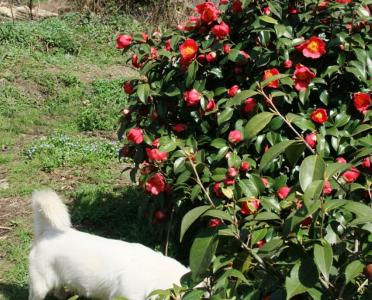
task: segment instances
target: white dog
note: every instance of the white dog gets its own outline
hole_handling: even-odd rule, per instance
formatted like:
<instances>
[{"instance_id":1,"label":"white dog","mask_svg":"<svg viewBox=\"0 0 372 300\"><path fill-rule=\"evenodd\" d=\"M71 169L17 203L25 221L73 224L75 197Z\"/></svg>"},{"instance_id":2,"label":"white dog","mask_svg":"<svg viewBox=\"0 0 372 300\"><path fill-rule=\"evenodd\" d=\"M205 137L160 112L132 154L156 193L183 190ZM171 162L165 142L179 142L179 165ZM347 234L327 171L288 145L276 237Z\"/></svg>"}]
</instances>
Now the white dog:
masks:
<instances>
[{"instance_id":1,"label":"white dog","mask_svg":"<svg viewBox=\"0 0 372 300\"><path fill-rule=\"evenodd\" d=\"M42 300L49 292L53 292L57 297L62 299L65 297L64 288L77 293L82 296L98 299L106 300L118 297L124 297L130 300L139 300L148 299L148 295L154 290L171 288L175 284L180 285L180 278L189 270L174 259L167 257L140 244L108 239L78 231L72 228L67 208L55 192L50 190L33 192L32 202L34 217L34 232L35 236L29 258L29 300Z\"/></svg>"}]
</instances>

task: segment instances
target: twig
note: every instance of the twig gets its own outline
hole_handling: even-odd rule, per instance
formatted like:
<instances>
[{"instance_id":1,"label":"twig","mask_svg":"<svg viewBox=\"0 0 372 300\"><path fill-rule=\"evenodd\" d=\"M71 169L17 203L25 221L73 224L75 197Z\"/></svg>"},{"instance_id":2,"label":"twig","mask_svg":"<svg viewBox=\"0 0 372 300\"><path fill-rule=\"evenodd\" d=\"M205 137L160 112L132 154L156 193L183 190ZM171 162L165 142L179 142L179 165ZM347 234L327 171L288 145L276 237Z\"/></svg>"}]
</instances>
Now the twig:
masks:
<instances>
[{"instance_id":1,"label":"twig","mask_svg":"<svg viewBox=\"0 0 372 300\"><path fill-rule=\"evenodd\" d=\"M174 207L173 207L171 212L169 224L167 229L167 233L165 246L164 253L165 256L168 256L169 241L170 237L170 231L172 226L174 213L175 210Z\"/></svg>"},{"instance_id":2,"label":"twig","mask_svg":"<svg viewBox=\"0 0 372 300\"><path fill-rule=\"evenodd\" d=\"M13 228L5 226L0 226L0 229L5 230L10 230Z\"/></svg>"}]
</instances>

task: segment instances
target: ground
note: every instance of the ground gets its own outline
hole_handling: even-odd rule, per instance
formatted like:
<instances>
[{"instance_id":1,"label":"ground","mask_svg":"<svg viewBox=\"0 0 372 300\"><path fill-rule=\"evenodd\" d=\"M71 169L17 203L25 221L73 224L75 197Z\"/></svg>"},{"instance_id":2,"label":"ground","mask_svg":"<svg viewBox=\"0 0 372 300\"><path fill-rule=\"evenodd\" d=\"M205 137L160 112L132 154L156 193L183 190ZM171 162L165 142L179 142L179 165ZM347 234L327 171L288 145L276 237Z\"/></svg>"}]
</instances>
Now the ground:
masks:
<instances>
[{"instance_id":1,"label":"ground","mask_svg":"<svg viewBox=\"0 0 372 300\"><path fill-rule=\"evenodd\" d=\"M123 56L115 48L114 38L118 32L131 31L140 27L135 21L124 17L103 20L91 14L80 15L71 13L58 18L51 18L36 22L32 21L0 22L0 215L0 299L17 300L27 299L27 255L32 237L30 195L35 188L50 187L58 191L69 204L74 225L80 229L111 237L141 242L156 246L155 239L145 238L151 234L151 224L142 217L145 206L142 192L131 184L126 173L122 173L125 163L119 162L117 154L120 144L115 133L117 120L127 98L120 88L124 79L135 71L125 65Z\"/></svg>"}]
</instances>

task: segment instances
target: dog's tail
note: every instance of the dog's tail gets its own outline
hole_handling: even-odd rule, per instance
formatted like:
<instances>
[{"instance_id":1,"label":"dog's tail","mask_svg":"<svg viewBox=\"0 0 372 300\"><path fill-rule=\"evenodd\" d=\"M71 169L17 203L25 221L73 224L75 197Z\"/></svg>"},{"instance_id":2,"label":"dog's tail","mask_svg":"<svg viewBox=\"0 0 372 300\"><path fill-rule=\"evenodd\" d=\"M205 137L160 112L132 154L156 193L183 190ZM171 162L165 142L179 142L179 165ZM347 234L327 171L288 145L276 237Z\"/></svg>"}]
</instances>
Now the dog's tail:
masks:
<instances>
[{"instance_id":1,"label":"dog's tail","mask_svg":"<svg viewBox=\"0 0 372 300\"><path fill-rule=\"evenodd\" d=\"M65 231L71 227L71 223L69 214L66 206L61 199L54 191L50 190L43 190L41 191L35 191L32 196L32 203L34 219L34 234L38 236L42 235L46 231L51 229L59 231Z\"/></svg>"}]
</instances>

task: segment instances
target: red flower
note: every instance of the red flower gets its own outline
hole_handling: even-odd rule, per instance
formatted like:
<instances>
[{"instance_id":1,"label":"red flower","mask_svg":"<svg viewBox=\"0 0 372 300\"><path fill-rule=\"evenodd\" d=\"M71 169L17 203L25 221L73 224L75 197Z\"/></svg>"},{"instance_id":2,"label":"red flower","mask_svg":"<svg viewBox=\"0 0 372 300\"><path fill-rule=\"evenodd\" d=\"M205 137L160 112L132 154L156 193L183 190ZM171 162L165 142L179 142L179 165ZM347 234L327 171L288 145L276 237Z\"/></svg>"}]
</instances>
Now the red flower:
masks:
<instances>
[{"instance_id":1,"label":"red flower","mask_svg":"<svg viewBox=\"0 0 372 300\"><path fill-rule=\"evenodd\" d=\"M286 186L282 186L284 187L280 187L277 191L277 195L279 199L280 198L282 200L286 198L289 194L291 190L291 188Z\"/></svg>"},{"instance_id":2,"label":"red flower","mask_svg":"<svg viewBox=\"0 0 372 300\"><path fill-rule=\"evenodd\" d=\"M187 31L192 31L200 27L201 23L200 17L190 16L185 26L184 30Z\"/></svg>"},{"instance_id":3,"label":"red flower","mask_svg":"<svg viewBox=\"0 0 372 300\"><path fill-rule=\"evenodd\" d=\"M342 177L347 183L351 183L357 180L360 175L360 171L355 167L351 167L349 170L345 171L342 175Z\"/></svg>"},{"instance_id":4,"label":"red flower","mask_svg":"<svg viewBox=\"0 0 372 300\"><path fill-rule=\"evenodd\" d=\"M162 174L158 173L156 173L146 181L145 186L146 191L150 193L155 196L164 191L166 186L165 180Z\"/></svg>"},{"instance_id":5,"label":"red flower","mask_svg":"<svg viewBox=\"0 0 372 300\"><path fill-rule=\"evenodd\" d=\"M132 57L132 64L135 68L139 68L140 66L139 62L138 61L138 57L135 53Z\"/></svg>"},{"instance_id":6,"label":"red flower","mask_svg":"<svg viewBox=\"0 0 372 300\"><path fill-rule=\"evenodd\" d=\"M221 219L216 218L212 218L208 223L208 227L213 228L214 228L222 224L222 223Z\"/></svg>"},{"instance_id":7,"label":"red flower","mask_svg":"<svg viewBox=\"0 0 372 300\"><path fill-rule=\"evenodd\" d=\"M325 184L323 188L323 195L330 195L332 192L332 188L329 181L327 180L326 179Z\"/></svg>"},{"instance_id":8,"label":"red flower","mask_svg":"<svg viewBox=\"0 0 372 300\"><path fill-rule=\"evenodd\" d=\"M224 184L227 185L234 185L235 183L235 179L231 178L227 178L224 180Z\"/></svg>"},{"instance_id":9,"label":"red flower","mask_svg":"<svg viewBox=\"0 0 372 300\"><path fill-rule=\"evenodd\" d=\"M152 60L156 60L158 57L158 53L157 48L153 47L151 47L150 52L150 57Z\"/></svg>"},{"instance_id":10,"label":"red flower","mask_svg":"<svg viewBox=\"0 0 372 300\"><path fill-rule=\"evenodd\" d=\"M174 132L179 133L185 131L187 129L187 125L182 123L179 123L172 126L173 131L176 131Z\"/></svg>"},{"instance_id":11,"label":"red flower","mask_svg":"<svg viewBox=\"0 0 372 300\"><path fill-rule=\"evenodd\" d=\"M240 131L238 130L234 130L229 133L228 138L229 142L235 144L239 143L242 139L242 135Z\"/></svg>"},{"instance_id":12,"label":"red flower","mask_svg":"<svg viewBox=\"0 0 372 300\"><path fill-rule=\"evenodd\" d=\"M261 248L266 244L266 240L262 239L264 240L259 240L256 244L258 248Z\"/></svg>"},{"instance_id":13,"label":"red flower","mask_svg":"<svg viewBox=\"0 0 372 300\"><path fill-rule=\"evenodd\" d=\"M242 162L239 170L242 172L245 172L249 170L250 166L251 165L247 162Z\"/></svg>"},{"instance_id":14,"label":"red flower","mask_svg":"<svg viewBox=\"0 0 372 300\"><path fill-rule=\"evenodd\" d=\"M233 0L232 6L231 8L233 13L238 13L242 11L243 10L242 7L242 2L239 0Z\"/></svg>"},{"instance_id":15,"label":"red flower","mask_svg":"<svg viewBox=\"0 0 372 300\"><path fill-rule=\"evenodd\" d=\"M353 94L353 100L354 106L358 111L362 112L366 111L371 104L371 97L370 95L366 93L359 92Z\"/></svg>"},{"instance_id":16,"label":"red flower","mask_svg":"<svg viewBox=\"0 0 372 300\"><path fill-rule=\"evenodd\" d=\"M132 94L134 90L132 84L130 82L126 82L125 84L124 82L123 88L125 92L125 93L130 94Z\"/></svg>"},{"instance_id":17,"label":"red flower","mask_svg":"<svg viewBox=\"0 0 372 300\"><path fill-rule=\"evenodd\" d=\"M217 57L217 56L216 52L212 51L212 52L207 53L205 57L207 61L208 62L210 63L215 61Z\"/></svg>"},{"instance_id":18,"label":"red flower","mask_svg":"<svg viewBox=\"0 0 372 300\"><path fill-rule=\"evenodd\" d=\"M159 146L159 142L160 138L157 138L153 140L152 145L153 147L158 148Z\"/></svg>"},{"instance_id":19,"label":"red flower","mask_svg":"<svg viewBox=\"0 0 372 300\"><path fill-rule=\"evenodd\" d=\"M245 201L243 202L240 210L241 214L245 215L249 215L255 213L260 207L260 200L258 199L251 199L253 200Z\"/></svg>"},{"instance_id":20,"label":"red flower","mask_svg":"<svg viewBox=\"0 0 372 300\"><path fill-rule=\"evenodd\" d=\"M165 50L167 51L171 51L172 49L171 44L171 40L169 39L165 41Z\"/></svg>"},{"instance_id":21,"label":"red flower","mask_svg":"<svg viewBox=\"0 0 372 300\"><path fill-rule=\"evenodd\" d=\"M296 47L297 50L301 52L304 56L309 58L316 59L320 57L324 54L326 53L326 46L325 42L321 39L315 36L311 36L310 39L301 44Z\"/></svg>"},{"instance_id":22,"label":"red flower","mask_svg":"<svg viewBox=\"0 0 372 300\"><path fill-rule=\"evenodd\" d=\"M210 2L205 2L196 6L195 11L200 14L200 18L204 23L209 24L217 20L220 14L220 11L215 7L214 3Z\"/></svg>"},{"instance_id":23,"label":"red flower","mask_svg":"<svg viewBox=\"0 0 372 300\"><path fill-rule=\"evenodd\" d=\"M230 27L224 22L222 21L220 24L213 26L211 31L218 39L222 39L229 35L230 31Z\"/></svg>"},{"instance_id":24,"label":"red flower","mask_svg":"<svg viewBox=\"0 0 372 300\"><path fill-rule=\"evenodd\" d=\"M186 106L190 106L189 107L198 105L200 101L202 95L195 89L193 89L189 91L185 91L183 95L184 99L185 103L186 101Z\"/></svg>"},{"instance_id":25,"label":"red flower","mask_svg":"<svg viewBox=\"0 0 372 300\"><path fill-rule=\"evenodd\" d=\"M206 109L206 111L213 111L217 106L214 100L212 99L210 99L207 104Z\"/></svg>"},{"instance_id":26,"label":"red flower","mask_svg":"<svg viewBox=\"0 0 372 300\"><path fill-rule=\"evenodd\" d=\"M147 34L143 32L141 33L140 33L143 38L143 41L138 41L141 43L146 43L147 42L149 37L148 34Z\"/></svg>"},{"instance_id":27,"label":"red flower","mask_svg":"<svg viewBox=\"0 0 372 300\"><path fill-rule=\"evenodd\" d=\"M234 97L240 90L239 86L237 85L232 86L230 89L228 89L227 93L229 97Z\"/></svg>"},{"instance_id":28,"label":"red flower","mask_svg":"<svg viewBox=\"0 0 372 300\"><path fill-rule=\"evenodd\" d=\"M283 62L283 67L287 69L288 69L292 68L293 64L292 60L288 59Z\"/></svg>"},{"instance_id":29,"label":"red flower","mask_svg":"<svg viewBox=\"0 0 372 300\"><path fill-rule=\"evenodd\" d=\"M257 104L256 101L252 98L247 98L244 103L243 106L243 111L244 113L248 113L254 110Z\"/></svg>"},{"instance_id":30,"label":"red flower","mask_svg":"<svg viewBox=\"0 0 372 300\"><path fill-rule=\"evenodd\" d=\"M317 143L317 141L316 132L312 132L312 133L306 135L305 137L305 141L308 143L310 147L314 149Z\"/></svg>"},{"instance_id":31,"label":"red flower","mask_svg":"<svg viewBox=\"0 0 372 300\"><path fill-rule=\"evenodd\" d=\"M352 2L352 0L336 0L337 3L344 4L348 4Z\"/></svg>"},{"instance_id":32,"label":"red flower","mask_svg":"<svg viewBox=\"0 0 372 300\"><path fill-rule=\"evenodd\" d=\"M141 144L143 142L144 138L143 134L143 130L139 128L134 128L130 129L127 135L127 139L131 142L137 144Z\"/></svg>"},{"instance_id":33,"label":"red flower","mask_svg":"<svg viewBox=\"0 0 372 300\"><path fill-rule=\"evenodd\" d=\"M250 55L246 52L244 50L240 50L239 53L239 54L238 58L240 63L246 63L250 57Z\"/></svg>"},{"instance_id":34,"label":"red flower","mask_svg":"<svg viewBox=\"0 0 372 300\"><path fill-rule=\"evenodd\" d=\"M232 167L230 167L227 172L226 175L227 177L231 178L235 178L238 174L238 170L236 168Z\"/></svg>"},{"instance_id":35,"label":"red flower","mask_svg":"<svg viewBox=\"0 0 372 300\"><path fill-rule=\"evenodd\" d=\"M231 45L227 44L223 44L223 52L226 54L230 53L231 49Z\"/></svg>"},{"instance_id":36,"label":"red flower","mask_svg":"<svg viewBox=\"0 0 372 300\"><path fill-rule=\"evenodd\" d=\"M295 84L295 88L297 91L301 91L306 90L311 81L316 75L307 68L307 67L300 64L297 64L293 75L293 79Z\"/></svg>"},{"instance_id":37,"label":"red flower","mask_svg":"<svg viewBox=\"0 0 372 300\"><path fill-rule=\"evenodd\" d=\"M342 157L338 157L337 159L336 157L336 162L339 163L347 163L346 159Z\"/></svg>"},{"instance_id":38,"label":"red flower","mask_svg":"<svg viewBox=\"0 0 372 300\"><path fill-rule=\"evenodd\" d=\"M365 157L362 161L361 167L362 166L364 168L370 168L371 166L371 161L369 157Z\"/></svg>"},{"instance_id":39,"label":"red flower","mask_svg":"<svg viewBox=\"0 0 372 300\"><path fill-rule=\"evenodd\" d=\"M146 148L146 152L149 159L153 161L160 162L167 160L167 154L166 152L162 152L157 149L154 149Z\"/></svg>"},{"instance_id":40,"label":"red flower","mask_svg":"<svg viewBox=\"0 0 372 300\"><path fill-rule=\"evenodd\" d=\"M327 121L328 117L327 115L327 111L326 110L322 108L319 108L315 110L311 113L311 119L315 122L321 124Z\"/></svg>"},{"instance_id":41,"label":"red flower","mask_svg":"<svg viewBox=\"0 0 372 300\"><path fill-rule=\"evenodd\" d=\"M280 74L278 70L276 68L272 68L272 69L265 70L264 73L263 80L266 80L273 76ZM278 88L279 86L279 79L278 79L270 82L267 86L267 87L274 88Z\"/></svg>"},{"instance_id":42,"label":"red flower","mask_svg":"<svg viewBox=\"0 0 372 300\"><path fill-rule=\"evenodd\" d=\"M132 41L132 37L129 35L119 35L116 40L117 43L116 48L118 49L122 49L126 48L130 45Z\"/></svg>"},{"instance_id":43,"label":"red flower","mask_svg":"<svg viewBox=\"0 0 372 300\"><path fill-rule=\"evenodd\" d=\"M221 182L216 182L213 186L213 190L216 196L220 198L224 197L224 196L221 190Z\"/></svg>"},{"instance_id":44,"label":"red flower","mask_svg":"<svg viewBox=\"0 0 372 300\"><path fill-rule=\"evenodd\" d=\"M220 0L219 3L219 5L225 5L229 3L229 0Z\"/></svg>"},{"instance_id":45,"label":"red flower","mask_svg":"<svg viewBox=\"0 0 372 300\"><path fill-rule=\"evenodd\" d=\"M293 7L292 7L288 8L289 15L290 14L294 15L299 13L299 10Z\"/></svg>"},{"instance_id":46,"label":"red flower","mask_svg":"<svg viewBox=\"0 0 372 300\"><path fill-rule=\"evenodd\" d=\"M197 61L202 64L206 61L206 55L204 54L199 54L197 58Z\"/></svg>"},{"instance_id":47,"label":"red flower","mask_svg":"<svg viewBox=\"0 0 372 300\"><path fill-rule=\"evenodd\" d=\"M270 8L271 7L267 6L263 9L263 13L266 15L270 15L271 11L270 12Z\"/></svg>"},{"instance_id":48,"label":"red flower","mask_svg":"<svg viewBox=\"0 0 372 300\"><path fill-rule=\"evenodd\" d=\"M197 51L198 51L198 45L194 40L189 38L190 39L186 39L184 43L181 46L180 44L179 50L181 54L182 59L186 61L190 61L194 59L195 59Z\"/></svg>"},{"instance_id":49,"label":"red flower","mask_svg":"<svg viewBox=\"0 0 372 300\"><path fill-rule=\"evenodd\" d=\"M268 179L264 177L261 177L261 180L265 187L268 187L269 183Z\"/></svg>"}]
</instances>

